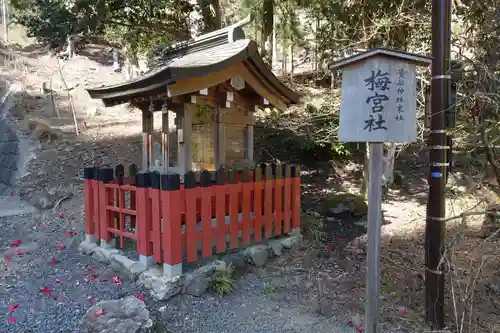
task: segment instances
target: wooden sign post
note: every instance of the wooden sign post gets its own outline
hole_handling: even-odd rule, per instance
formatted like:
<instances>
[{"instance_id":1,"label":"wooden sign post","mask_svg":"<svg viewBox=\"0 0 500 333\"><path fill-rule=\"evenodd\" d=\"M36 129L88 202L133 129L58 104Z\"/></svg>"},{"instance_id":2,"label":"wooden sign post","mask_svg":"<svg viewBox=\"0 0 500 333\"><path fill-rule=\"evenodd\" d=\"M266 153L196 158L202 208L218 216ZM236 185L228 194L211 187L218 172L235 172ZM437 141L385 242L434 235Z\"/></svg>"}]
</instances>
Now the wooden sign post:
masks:
<instances>
[{"instance_id":1,"label":"wooden sign post","mask_svg":"<svg viewBox=\"0 0 500 333\"><path fill-rule=\"evenodd\" d=\"M379 333L379 326L380 245L381 233L382 174L383 148L383 142L415 142L417 137L416 96L416 65L430 65L430 58L408 53L384 49L374 49L330 64L330 70L343 68L341 104L340 109L339 141L346 142L369 142L368 232L365 326L367 333Z\"/></svg>"}]
</instances>

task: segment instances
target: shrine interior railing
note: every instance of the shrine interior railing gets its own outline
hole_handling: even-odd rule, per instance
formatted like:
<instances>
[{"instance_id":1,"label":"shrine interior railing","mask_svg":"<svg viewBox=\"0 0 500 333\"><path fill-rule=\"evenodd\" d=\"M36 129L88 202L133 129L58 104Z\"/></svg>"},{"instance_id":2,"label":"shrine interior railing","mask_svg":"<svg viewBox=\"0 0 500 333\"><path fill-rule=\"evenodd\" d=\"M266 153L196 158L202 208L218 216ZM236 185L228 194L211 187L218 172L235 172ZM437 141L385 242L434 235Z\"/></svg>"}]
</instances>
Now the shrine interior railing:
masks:
<instances>
[{"instance_id":1,"label":"shrine interior railing","mask_svg":"<svg viewBox=\"0 0 500 333\"><path fill-rule=\"evenodd\" d=\"M288 233L300 226L300 171L298 167L286 165L264 164L254 169L189 172L184 175L184 183L181 183L179 174L161 174L157 172L137 172L136 165L131 165L127 176L123 165L118 165L115 169L109 168L89 167L84 169L85 225L86 235L91 239L99 240L102 246L124 247L127 239L134 241L138 255L146 264L161 263L169 269L174 266L182 270L182 263L188 263L233 249L243 247Z\"/></svg>"}]
</instances>

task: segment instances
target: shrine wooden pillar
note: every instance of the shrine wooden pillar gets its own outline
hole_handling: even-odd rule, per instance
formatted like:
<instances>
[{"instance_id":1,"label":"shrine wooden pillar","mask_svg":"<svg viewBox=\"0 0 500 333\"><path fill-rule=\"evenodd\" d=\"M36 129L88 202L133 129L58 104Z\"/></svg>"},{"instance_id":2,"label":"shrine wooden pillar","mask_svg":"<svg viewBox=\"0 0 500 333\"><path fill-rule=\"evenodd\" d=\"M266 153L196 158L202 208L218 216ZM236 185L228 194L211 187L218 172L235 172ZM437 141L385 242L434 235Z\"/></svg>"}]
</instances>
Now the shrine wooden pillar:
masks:
<instances>
[{"instance_id":1,"label":"shrine wooden pillar","mask_svg":"<svg viewBox=\"0 0 500 333\"><path fill-rule=\"evenodd\" d=\"M152 163L152 135L154 131L153 120L154 119L153 114L149 109L142 109L142 122L143 144L142 151L143 155L142 160L142 170L145 171L150 170Z\"/></svg>"},{"instance_id":2,"label":"shrine wooden pillar","mask_svg":"<svg viewBox=\"0 0 500 333\"><path fill-rule=\"evenodd\" d=\"M162 154L162 161L163 173L167 173L170 161L169 160L169 153L170 155L169 146L169 131L170 133L169 124L169 111L168 107L165 102L162 108L162 132L161 136Z\"/></svg>"},{"instance_id":3,"label":"shrine wooden pillar","mask_svg":"<svg viewBox=\"0 0 500 333\"><path fill-rule=\"evenodd\" d=\"M224 136L225 134L224 129L224 125L221 121L222 108L219 105L216 109L215 120L216 124L215 133L215 165L217 170L218 169L225 164L225 143L226 141Z\"/></svg>"},{"instance_id":4,"label":"shrine wooden pillar","mask_svg":"<svg viewBox=\"0 0 500 333\"><path fill-rule=\"evenodd\" d=\"M246 153L245 159L249 160L253 162L254 158L254 126L253 124L251 125L247 125L245 134L246 138L245 147L245 155ZM253 119L253 115L252 113L252 117Z\"/></svg>"},{"instance_id":5,"label":"shrine wooden pillar","mask_svg":"<svg viewBox=\"0 0 500 333\"><path fill-rule=\"evenodd\" d=\"M179 165L181 174L183 174L191 170L192 170L192 119L196 104L185 103L182 112L179 109L177 116L181 115L180 120L179 118L181 131L178 131L178 138L179 160Z\"/></svg>"}]
</instances>

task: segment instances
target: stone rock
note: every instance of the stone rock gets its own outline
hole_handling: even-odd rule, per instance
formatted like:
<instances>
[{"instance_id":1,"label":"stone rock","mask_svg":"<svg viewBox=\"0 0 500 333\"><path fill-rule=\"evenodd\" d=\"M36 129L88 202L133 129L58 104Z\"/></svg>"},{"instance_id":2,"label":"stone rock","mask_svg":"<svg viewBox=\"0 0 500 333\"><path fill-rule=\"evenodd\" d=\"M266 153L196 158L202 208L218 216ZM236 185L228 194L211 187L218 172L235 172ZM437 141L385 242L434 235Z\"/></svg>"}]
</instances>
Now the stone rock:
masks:
<instances>
[{"instance_id":1,"label":"stone rock","mask_svg":"<svg viewBox=\"0 0 500 333\"><path fill-rule=\"evenodd\" d=\"M171 310L170 312L167 307L168 306L163 306L158 309L158 313L162 323L170 322L174 320L175 319L174 315ZM156 333L158 333L157 331Z\"/></svg>"},{"instance_id":2,"label":"stone rock","mask_svg":"<svg viewBox=\"0 0 500 333\"><path fill-rule=\"evenodd\" d=\"M275 256L281 256L283 253L283 247L280 241L278 240L271 240L269 243L269 245L272 251Z\"/></svg>"},{"instance_id":3,"label":"stone rock","mask_svg":"<svg viewBox=\"0 0 500 333\"><path fill-rule=\"evenodd\" d=\"M214 263L215 271L222 271L226 270L227 266L225 261L221 260L215 260Z\"/></svg>"},{"instance_id":4,"label":"stone rock","mask_svg":"<svg viewBox=\"0 0 500 333\"><path fill-rule=\"evenodd\" d=\"M357 327L361 326L362 322L362 318L360 314L358 313L354 313L356 314L352 315L351 320L354 326Z\"/></svg>"},{"instance_id":5,"label":"stone rock","mask_svg":"<svg viewBox=\"0 0 500 333\"><path fill-rule=\"evenodd\" d=\"M326 220L327 223L330 224L337 223L341 223L342 221L341 219L334 217L327 217Z\"/></svg>"},{"instance_id":6,"label":"stone rock","mask_svg":"<svg viewBox=\"0 0 500 333\"><path fill-rule=\"evenodd\" d=\"M265 265L267 263L269 256L269 248L265 245L256 245L247 249L245 252L246 257L250 260L251 263L257 267L261 267Z\"/></svg>"},{"instance_id":7,"label":"stone rock","mask_svg":"<svg viewBox=\"0 0 500 333\"><path fill-rule=\"evenodd\" d=\"M34 194L30 201L32 205L41 210L50 209L54 207L54 202L52 201L46 196L42 194Z\"/></svg>"},{"instance_id":8,"label":"stone rock","mask_svg":"<svg viewBox=\"0 0 500 333\"><path fill-rule=\"evenodd\" d=\"M320 258L324 258L326 259L331 257L332 251L328 249L320 249L317 253L317 257Z\"/></svg>"},{"instance_id":9,"label":"stone rock","mask_svg":"<svg viewBox=\"0 0 500 333\"><path fill-rule=\"evenodd\" d=\"M116 255L121 254L120 250L114 248L110 248L96 247L93 253L93 257L97 260L103 263L110 263L113 256Z\"/></svg>"},{"instance_id":10,"label":"stone rock","mask_svg":"<svg viewBox=\"0 0 500 333\"><path fill-rule=\"evenodd\" d=\"M81 323L88 333L153 333L155 329L154 321L150 318L150 313L146 308L145 304L132 295L118 300L102 301L91 307L83 317ZM98 313L102 311L102 315Z\"/></svg>"},{"instance_id":11,"label":"stone rock","mask_svg":"<svg viewBox=\"0 0 500 333\"><path fill-rule=\"evenodd\" d=\"M402 171L398 170L394 170L393 174L394 180L394 184L400 186L401 186L404 184L405 180L405 176Z\"/></svg>"},{"instance_id":12,"label":"stone rock","mask_svg":"<svg viewBox=\"0 0 500 333\"><path fill-rule=\"evenodd\" d=\"M356 195L349 193L337 193L325 199L321 205L321 212L326 216L351 215L357 217L363 216L367 214L368 208L367 204L363 196Z\"/></svg>"},{"instance_id":13,"label":"stone rock","mask_svg":"<svg viewBox=\"0 0 500 333\"><path fill-rule=\"evenodd\" d=\"M84 240L86 241L82 241L79 245L79 248L82 253L89 255L93 254L93 253L97 247L98 248L97 244L95 242L91 242Z\"/></svg>"},{"instance_id":14,"label":"stone rock","mask_svg":"<svg viewBox=\"0 0 500 333\"><path fill-rule=\"evenodd\" d=\"M226 264L227 265L231 264L234 268L238 269L242 269L246 267L246 260L244 251L239 251L237 252L231 253L224 256L222 259Z\"/></svg>"},{"instance_id":15,"label":"stone rock","mask_svg":"<svg viewBox=\"0 0 500 333\"><path fill-rule=\"evenodd\" d=\"M203 266L197 269L187 276L186 275L185 288L185 293L194 296L198 297L205 293L207 289L211 287L213 282L213 277L216 271L216 266L212 263Z\"/></svg>"},{"instance_id":16,"label":"stone rock","mask_svg":"<svg viewBox=\"0 0 500 333\"><path fill-rule=\"evenodd\" d=\"M361 227L365 227L366 229L367 225L368 221L367 222L367 217L364 217L359 220L354 222L355 225Z\"/></svg>"},{"instance_id":17,"label":"stone rock","mask_svg":"<svg viewBox=\"0 0 500 333\"><path fill-rule=\"evenodd\" d=\"M163 276L163 272L161 270L154 268L145 271L139 275L138 284L147 288L151 291L151 295L157 300L167 300L181 293L183 289L184 284L184 280L183 276L179 276L169 279Z\"/></svg>"},{"instance_id":18,"label":"stone rock","mask_svg":"<svg viewBox=\"0 0 500 333\"><path fill-rule=\"evenodd\" d=\"M134 261L121 254L116 254L111 257L110 261L113 268L118 271L123 272L128 275L128 276L132 281L136 281L141 273L145 271L146 267L136 261Z\"/></svg>"},{"instance_id":19,"label":"stone rock","mask_svg":"<svg viewBox=\"0 0 500 333\"><path fill-rule=\"evenodd\" d=\"M335 206L329 209L330 214L335 215L339 215L350 211L350 207L349 206L342 203L340 203Z\"/></svg>"},{"instance_id":20,"label":"stone rock","mask_svg":"<svg viewBox=\"0 0 500 333\"><path fill-rule=\"evenodd\" d=\"M281 239L280 238L281 245L282 243L283 248L287 249L291 249L295 248L301 244L303 240L303 236L301 234L298 234L291 236Z\"/></svg>"}]
</instances>

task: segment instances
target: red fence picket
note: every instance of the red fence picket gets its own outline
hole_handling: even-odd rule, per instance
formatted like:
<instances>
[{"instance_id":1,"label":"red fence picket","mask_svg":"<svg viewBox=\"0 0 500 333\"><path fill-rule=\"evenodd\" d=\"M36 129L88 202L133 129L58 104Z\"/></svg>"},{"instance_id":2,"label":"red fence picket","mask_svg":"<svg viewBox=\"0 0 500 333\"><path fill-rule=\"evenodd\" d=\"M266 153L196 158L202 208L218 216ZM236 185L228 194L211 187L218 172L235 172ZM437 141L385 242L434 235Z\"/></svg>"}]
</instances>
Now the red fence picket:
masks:
<instances>
[{"instance_id":1,"label":"red fence picket","mask_svg":"<svg viewBox=\"0 0 500 333\"><path fill-rule=\"evenodd\" d=\"M85 168L85 229L87 234L94 235L107 243L114 237L118 237L122 247L126 238L135 240L137 244L137 252L142 256L153 257L154 261L171 265L197 261L200 255L204 258L232 249L244 246L286 233L300 226L300 172L298 167L275 165L263 165L253 170L231 171L218 170L214 178L210 172L204 170L199 177L192 171L184 175L184 184L180 184L180 175L162 175L156 172L138 173L132 169L129 176L125 178L123 166L117 166L115 177L111 168ZM136 228L135 233L127 228L125 219L130 219L130 228Z\"/></svg>"}]
</instances>

